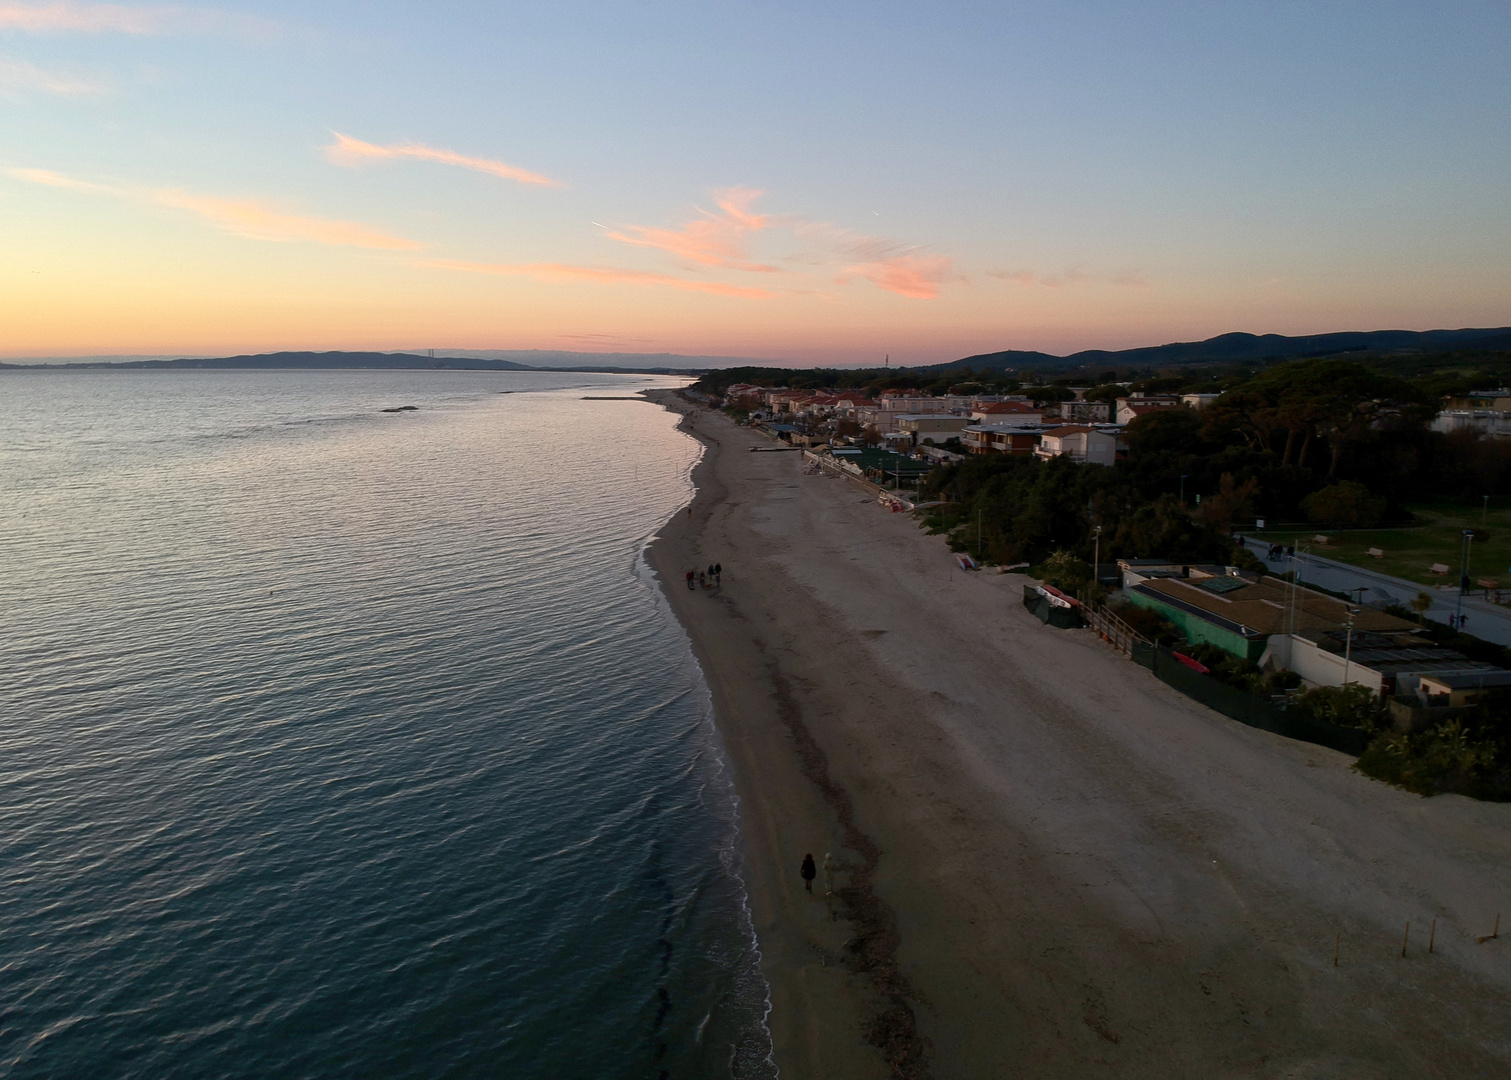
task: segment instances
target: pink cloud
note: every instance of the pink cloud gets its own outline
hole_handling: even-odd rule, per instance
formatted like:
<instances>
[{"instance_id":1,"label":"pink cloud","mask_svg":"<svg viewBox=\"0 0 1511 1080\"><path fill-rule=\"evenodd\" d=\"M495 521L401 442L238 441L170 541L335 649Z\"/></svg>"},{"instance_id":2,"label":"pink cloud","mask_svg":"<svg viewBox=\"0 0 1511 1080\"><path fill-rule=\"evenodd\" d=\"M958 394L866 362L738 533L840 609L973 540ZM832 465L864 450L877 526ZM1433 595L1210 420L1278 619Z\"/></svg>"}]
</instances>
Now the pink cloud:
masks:
<instances>
[{"instance_id":1,"label":"pink cloud","mask_svg":"<svg viewBox=\"0 0 1511 1080\"><path fill-rule=\"evenodd\" d=\"M1067 285L1071 286L1078 285L1090 280L1089 275L1078 268L1071 268L1058 274L1046 276L1040 274L1039 283L1048 288L1059 288Z\"/></svg>"},{"instance_id":2,"label":"pink cloud","mask_svg":"<svg viewBox=\"0 0 1511 1080\"><path fill-rule=\"evenodd\" d=\"M846 268L838 280L842 285L855 277L869 280L882 289L913 299L933 299L938 296L940 283L960 278L953 270L951 259L945 256L905 254Z\"/></svg>"},{"instance_id":3,"label":"pink cloud","mask_svg":"<svg viewBox=\"0 0 1511 1080\"><path fill-rule=\"evenodd\" d=\"M675 231L644 226L630 226L624 231L610 231L605 235L619 242L662 250L697 264L757 272L778 273L777 267L748 261L745 249L745 236L768 227L769 217L752 213L749 206L764 193L758 190L736 187L718 193L715 200L719 213L700 211L704 216Z\"/></svg>"},{"instance_id":4,"label":"pink cloud","mask_svg":"<svg viewBox=\"0 0 1511 1080\"><path fill-rule=\"evenodd\" d=\"M350 246L383 250L417 250L425 246L417 242L392 236L358 223L289 214L273 209L262 203L248 200L233 200L197 195L173 189L152 192L153 200L162 205L186 210L221 226L234 235L269 241L306 241L336 246Z\"/></svg>"},{"instance_id":5,"label":"pink cloud","mask_svg":"<svg viewBox=\"0 0 1511 1080\"><path fill-rule=\"evenodd\" d=\"M5 171L13 178L41 185L93 194L101 194L119 197L127 197L131 194L123 190L78 179L49 170L29 168L13 168Z\"/></svg>"},{"instance_id":6,"label":"pink cloud","mask_svg":"<svg viewBox=\"0 0 1511 1080\"><path fill-rule=\"evenodd\" d=\"M334 131L336 142L326 148L326 156L335 164L354 167L369 159L408 159L425 160L480 171L496 177L531 185L558 187L564 186L559 182L533 172L494 160L464 155L452 151L433 148L420 144L406 144L382 146L355 139Z\"/></svg>"},{"instance_id":7,"label":"pink cloud","mask_svg":"<svg viewBox=\"0 0 1511 1080\"><path fill-rule=\"evenodd\" d=\"M684 279L672 276L618 268L581 266L555 263L511 264L491 264L449 260L426 260L419 264L427 267L472 273L524 277L551 283L566 283L589 282L601 284L628 284L666 287L723 296L747 298L769 298L776 295L768 290Z\"/></svg>"},{"instance_id":8,"label":"pink cloud","mask_svg":"<svg viewBox=\"0 0 1511 1080\"><path fill-rule=\"evenodd\" d=\"M1136 270L1126 271L1110 277L1103 277L1089 274L1076 266L1056 274L1044 274L1026 270L1020 271L989 271L987 276L1026 287L1037 285L1043 288L1052 289L1089 283L1094 284L1110 284L1128 288L1150 288L1150 283Z\"/></svg>"},{"instance_id":9,"label":"pink cloud","mask_svg":"<svg viewBox=\"0 0 1511 1080\"><path fill-rule=\"evenodd\" d=\"M268 241L305 241L337 246L350 246L382 250L419 250L424 244L387 234L363 224L287 213L255 200L236 200L195 194L176 189L139 189L114 187L81 180L48 170L23 168L6 170L11 177L31 183L89 194L101 195L138 203L150 203L187 211L219 225L235 235Z\"/></svg>"},{"instance_id":10,"label":"pink cloud","mask_svg":"<svg viewBox=\"0 0 1511 1080\"><path fill-rule=\"evenodd\" d=\"M57 33L116 33L146 35L179 33L219 33L264 38L277 31L276 24L258 18L209 10L163 5L79 4L65 1L37 4L0 2L0 28L38 34Z\"/></svg>"}]
</instances>

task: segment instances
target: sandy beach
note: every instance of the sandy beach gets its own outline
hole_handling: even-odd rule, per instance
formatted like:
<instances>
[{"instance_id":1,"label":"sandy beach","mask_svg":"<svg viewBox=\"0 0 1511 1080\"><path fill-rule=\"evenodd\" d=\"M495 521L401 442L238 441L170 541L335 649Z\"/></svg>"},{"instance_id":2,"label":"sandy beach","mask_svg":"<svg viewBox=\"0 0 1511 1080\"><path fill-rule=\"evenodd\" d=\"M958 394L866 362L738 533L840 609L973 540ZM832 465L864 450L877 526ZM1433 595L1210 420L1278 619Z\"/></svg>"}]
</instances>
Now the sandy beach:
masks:
<instances>
[{"instance_id":1,"label":"sandy beach","mask_svg":"<svg viewBox=\"0 0 1511 1080\"><path fill-rule=\"evenodd\" d=\"M768 440L668 393L652 398L685 414L708 449L695 474L697 498L652 544L651 560L706 672L739 797L750 898L772 996L771 1026L782 1076L799 1080L862 1077L1487 1077L1511 1075L1511 807L1448 796L1425 800L1354 774L1345 755L1244 727L1186 699L1086 631L1051 630L1022 609L1020 576L960 571L943 542L844 480L803 475L799 453L747 453ZM805 852L841 859L835 894L805 893L798 866ZM685 571L717 562L724 568L721 590L687 590ZM1503 936L1481 944L1501 912Z\"/></svg>"}]
</instances>

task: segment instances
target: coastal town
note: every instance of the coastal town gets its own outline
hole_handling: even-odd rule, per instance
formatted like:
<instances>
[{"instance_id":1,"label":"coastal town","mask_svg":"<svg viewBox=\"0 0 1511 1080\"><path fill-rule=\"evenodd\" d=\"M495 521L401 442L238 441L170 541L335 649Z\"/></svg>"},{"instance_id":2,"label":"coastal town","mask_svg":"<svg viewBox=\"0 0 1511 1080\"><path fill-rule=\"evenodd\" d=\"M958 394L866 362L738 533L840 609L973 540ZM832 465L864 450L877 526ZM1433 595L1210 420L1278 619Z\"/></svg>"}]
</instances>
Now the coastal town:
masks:
<instances>
[{"instance_id":1,"label":"coastal town","mask_svg":"<svg viewBox=\"0 0 1511 1080\"><path fill-rule=\"evenodd\" d=\"M1245 450L1215 448L1206 421L1233 415L1232 400L1164 404L1124 423L1111 466L1059 454L967 450L958 435L995 414L1030 436L1117 420L1070 423L1045 387L900 394L821 386L815 372L773 372L765 380L711 375L678 393L653 393L703 445L693 504L658 536L650 555L706 675L740 799L754 926L772 982L772 1037L801 1074L839 1077L1276 1075L1275 1062L1367 1062L1374 1076L1435 1076L1446 1053L1469 1075L1494 1075L1503 1055L1470 1040L1511 1003L1499 972L1495 919L1511 881L1499 782L1502 647L1418 614L1417 592L1457 593L1414 583L1397 603L1312 583L1378 533L1307 520L1299 504L1358 473L1316 432L1304 458L1315 474L1243 475ZM833 886L806 891L805 852L837 868ZM686 567L723 564L721 588L684 589ZM1183 439L1196 442L1213 471L1182 457L1161 462ZM1286 455L1284 432L1254 455Z\"/></svg>"},{"instance_id":2,"label":"coastal town","mask_svg":"<svg viewBox=\"0 0 1511 1080\"><path fill-rule=\"evenodd\" d=\"M1177 457L1176 491L1131 490L1126 479L1156 457L1219 449L1212 432L1254 420L1254 384L1203 389L1195 380L1161 393L1156 379L997 386L965 376L955 387L805 388L727 380L689 393L800 456L805 473L846 479L894 511L912 513L928 531L945 534L963 570L1026 574L1023 604L1057 629L1085 627L1191 697L1245 723L1348 751L1368 774L1426 794L1450 790L1494 798L1511 798L1511 781L1502 764L1511 709L1511 621L1502 614L1501 578L1469 573L1472 545L1486 530L1464 529L1464 566L1425 562L1413 580L1337 561L1354 532L1406 513L1338 471L1351 437L1362 447L1418 436L1494 453L1511 432L1511 390L1455 390L1434 401L1419 386L1372 381L1353 365L1300 363L1273 370L1268 379L1280 385L1268 424L1283 430L1284 456L1299 465L1277 483L1312 488L1282 507L1257 468L1204 476ZM1074 502L1061 498L1060 523L1035 537L1017 525L1027 499L1001 498L1003 483L1072 489ZM1343 390L1341 412L1375 410L1352 434L1319 417L1340 411L1338 382L1359 384ZM1302 476L1311 443L1327 441L1331 467L1325 477ZM1367 546L1364 563L1381 564L1386 550ZM1154 528L1137 528L1139 515L1163 517ZM1264 520L1277 509L1300 524ZM997 503L982 497L995 485Z\"/></svg>"}]
</instances>

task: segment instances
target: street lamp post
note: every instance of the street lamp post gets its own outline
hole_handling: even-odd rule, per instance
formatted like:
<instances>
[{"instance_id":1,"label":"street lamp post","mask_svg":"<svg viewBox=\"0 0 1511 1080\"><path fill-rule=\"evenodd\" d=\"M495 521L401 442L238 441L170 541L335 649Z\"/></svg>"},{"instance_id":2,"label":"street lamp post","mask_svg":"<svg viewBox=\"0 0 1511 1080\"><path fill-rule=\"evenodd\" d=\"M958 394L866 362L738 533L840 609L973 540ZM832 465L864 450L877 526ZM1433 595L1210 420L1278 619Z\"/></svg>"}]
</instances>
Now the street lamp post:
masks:
<instances>
[{"instance_id":1,"label":"street lamp post","mask_svg":"<svg viewBox=\"0 0 1511 1080\"><path fill-rule=\"evenodd\" d=\"M1359 609L1349 608L1348 613L1348 619L1346 632L1345 655L1345 666L1343 686L1346 687L1349 683L1351 648L1354 619Z\"/></svg>"},{"instance_id":2,"label":"street lamp post","mask_svg":"<svg viewBox=\"0 0 1511 1080\"><path fill-rule=\"evenodd\" d=\"M1468 572L1470 553L1473 537L1473 530L1465 528L1463 532L1463 539L1459 587L1454 622L1456 629L1461 629L1463 620L1462 609L1462 604L1468 581Z\"/></svg>"}]
</instances>

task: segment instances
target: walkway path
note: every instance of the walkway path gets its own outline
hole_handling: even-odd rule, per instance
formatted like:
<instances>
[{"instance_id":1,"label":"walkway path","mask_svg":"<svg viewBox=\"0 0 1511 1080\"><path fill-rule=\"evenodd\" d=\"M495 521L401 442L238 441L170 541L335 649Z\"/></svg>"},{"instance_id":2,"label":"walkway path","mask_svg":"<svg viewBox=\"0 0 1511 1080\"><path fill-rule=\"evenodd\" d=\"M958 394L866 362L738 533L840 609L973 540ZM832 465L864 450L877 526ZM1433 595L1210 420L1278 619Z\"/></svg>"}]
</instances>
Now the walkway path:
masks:
<instances>
[{"instance_id":1,"label":"walkway path","mask_svg":"<svg viewBox=\"0 0 1511 1080\"><path fill-rule=\"evenodd\" d=\"M1420 584L1299 550L1293 559L1268 560L1265 556L1270 542L1241 536L1250 551L1254 552L1277 575L1300 567L1300 581L1338 592L1348 592L1363 588L1365 604L1376 601L1410 606L1412 599L1420 592L1427 591L1435 602L1427 613L1427 617L1446 625L1458 609L1459 598L1456 589L1425 589ZM1465 632L1502 645L1511 646L1511 610L1491 603L1481 596L1467 595L1462 600L1462 612L1467 618Z\"/></svg>"}]
</instances>

